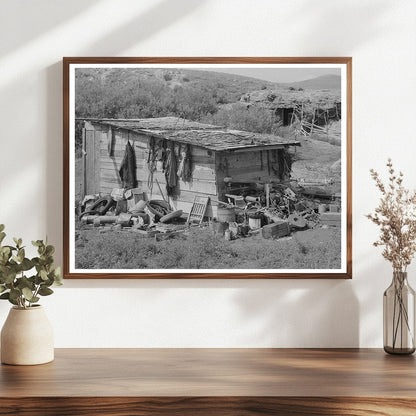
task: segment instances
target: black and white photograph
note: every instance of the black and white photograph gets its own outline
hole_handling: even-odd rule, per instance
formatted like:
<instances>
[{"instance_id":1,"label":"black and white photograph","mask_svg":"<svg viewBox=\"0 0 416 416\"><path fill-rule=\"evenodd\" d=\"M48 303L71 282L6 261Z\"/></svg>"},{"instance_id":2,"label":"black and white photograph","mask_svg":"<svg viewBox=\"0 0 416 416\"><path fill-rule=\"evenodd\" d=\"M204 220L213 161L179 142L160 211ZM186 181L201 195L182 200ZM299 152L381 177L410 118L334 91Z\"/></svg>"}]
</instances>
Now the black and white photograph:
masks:
<instances>
[{"instance_id":1,"label":"black and white photograph","mask_svg":"<svg viewBox=\"0 0 416 416\"><path fill-rule=\"evenodd\" d=\"M198 278L210 274L259 276L278 277L339 277L347 274L348 252L348 173L347 63L187 63L175 61L171 63L142 63L94 62L92 57L89 63L68 63L68 195L67 202L68 276L78 273L149 276L153 273L174 277L183 272Z\"/></svg>"}]
</instances>

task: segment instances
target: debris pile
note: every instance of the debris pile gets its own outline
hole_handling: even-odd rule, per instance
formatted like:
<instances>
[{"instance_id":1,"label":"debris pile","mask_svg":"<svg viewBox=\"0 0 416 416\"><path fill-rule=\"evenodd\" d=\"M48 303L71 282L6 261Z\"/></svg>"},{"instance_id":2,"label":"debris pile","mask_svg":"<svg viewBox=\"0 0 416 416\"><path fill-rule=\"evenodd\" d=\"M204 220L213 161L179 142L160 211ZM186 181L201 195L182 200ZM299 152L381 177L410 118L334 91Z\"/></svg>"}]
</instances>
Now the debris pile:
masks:
<instances>
[{"instance_id":1,"label":"debris pile","mask_svg":"<svg viewBox=\"0 0 416 416\"><path fill-rule=\"evenodd\" d=\"M341 226L341 199L339 194L332 191L331 181L313 182L296 181L289 184L267 184L263 186L242 186L225 195L227 202L220 202L217 218L213 218L212 227L215 232L221 234L227 239L234 239L258 234L267 239L275 239L290 236L294 232L319 227L324 228ZM223 214L225 209L228 214Z\"/></svg>"},{"instance_id":2,"label":"debris pile","mask_svg":"<svg viewBox=\"0 0 416 416\"><path fill-rule=\"evenodd\" d=\"M294 232L320 227L324 228L341 226L341 199L339 194L332 191L331 182L315 182L293 181L288 184L240 184L234 189L230 181L227 185L229 193L225 193L224 201L219 201L215 218L206 218L207 208L210 202L208 197L196 196L190 213L185 214L180 210L173 209L169 202L164 199L147 199L147 195L137 189L113 189L110 195L87 195L78 207L78 216L82 224L91 227L99 227L100 232L113 231L132 231L144 237L154 237L156 242L175 237L183 237L191 226L209 227L213 233L229 240L259 235L266 239L274 239L288 237Z\"/></svg>"},{"instance_id":3,"label":"debris pile","mask_svg":"<svg viewBox=\"0 0 416 416\"><path fill-rule=\"evenodd\" d=\"M160 233L166 236L175 236L187 229L186 221L181 210L174 210L167 201L154 199L147 200L146 194L135 189L128 190L120 189L113 189L110 195L99 197L99 195L87 195L80 203L78 207L78 217L82 224L94 227L100 227L100 232L113 231L133 231L145 237L153 237ZM157 241L163 238L156 238Z\"/></svg>"}]
</instances>

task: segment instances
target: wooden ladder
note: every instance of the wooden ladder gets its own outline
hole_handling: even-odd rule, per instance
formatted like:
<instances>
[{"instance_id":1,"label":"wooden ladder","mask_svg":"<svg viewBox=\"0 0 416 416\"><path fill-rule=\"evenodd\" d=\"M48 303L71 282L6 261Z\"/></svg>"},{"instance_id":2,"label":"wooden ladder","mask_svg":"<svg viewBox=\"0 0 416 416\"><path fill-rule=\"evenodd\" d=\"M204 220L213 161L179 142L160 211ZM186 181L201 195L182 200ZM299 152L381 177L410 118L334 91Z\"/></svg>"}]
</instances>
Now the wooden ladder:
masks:
<instances>
[{"instance_id":1,"label":"wooden ladder","mask_svg":"<svg viewBox=\"0 0 416 416\"><path fill-rule=\"evenodd\" d=\"M188 216L187 220L187 224L192 223L196 223L201 224L205 215L208 204L209 204L210 198L208 197L195 196L193 204Z\"/></svg>"}]
</instances>

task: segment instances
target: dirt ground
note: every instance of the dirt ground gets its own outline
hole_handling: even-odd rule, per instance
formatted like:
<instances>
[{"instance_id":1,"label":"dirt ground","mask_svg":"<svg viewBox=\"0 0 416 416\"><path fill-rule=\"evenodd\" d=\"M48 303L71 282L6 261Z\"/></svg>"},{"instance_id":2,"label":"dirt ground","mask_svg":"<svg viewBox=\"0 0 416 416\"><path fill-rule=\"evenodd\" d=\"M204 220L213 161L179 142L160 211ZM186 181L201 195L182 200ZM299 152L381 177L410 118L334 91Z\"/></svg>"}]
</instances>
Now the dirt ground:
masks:
<instances>
[{"instance_id":1,"label":"dirt ground","mask_svg":"<svg viewBox=\"0 0 416 416\"><path fill-rule=\"evenodd\" d=\"M292 178L317 181L327 179L333 179L335 182L340 183L341 177L340 171L333 171L329 168L341 158L341 147L336 145L313 139L307 138L297 138L301 143L300 147L296 148L295 161L292 166Z\"/></svg>"}]
</instances>

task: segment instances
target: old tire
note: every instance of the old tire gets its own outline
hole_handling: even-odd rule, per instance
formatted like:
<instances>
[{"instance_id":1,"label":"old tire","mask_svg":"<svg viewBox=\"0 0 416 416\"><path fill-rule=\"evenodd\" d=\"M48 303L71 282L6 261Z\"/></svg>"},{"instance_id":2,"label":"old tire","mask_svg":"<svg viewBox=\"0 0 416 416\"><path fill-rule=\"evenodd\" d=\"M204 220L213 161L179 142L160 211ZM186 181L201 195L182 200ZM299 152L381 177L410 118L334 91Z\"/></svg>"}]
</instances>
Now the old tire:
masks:
<instances>
[{"instance_id":1,"label":"old tire","mask_svg":"<svg viewBox=\"0 0 416 416\"><path fill-rule=\"evenodd\" d=\"M147 207L152 214L156 216L155 217L159 219L166 215L166 213L165 211L161 206L157 205L156 204L152 206L149 201L149 204L148 202Z\"/></svg>"},{"instance_id":2,"label":"old tire","mask_svg":"<svg viewBox=\"0 0 416 416\"><path fill-rule=\"evenodd\" d=\"M183 211L181 210L176 210L162 217L161 217L159 221L162 223L168 222L173 219L178 218L183 214Z\"/></svg>"}]
</instances>

